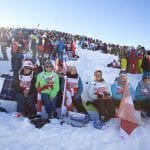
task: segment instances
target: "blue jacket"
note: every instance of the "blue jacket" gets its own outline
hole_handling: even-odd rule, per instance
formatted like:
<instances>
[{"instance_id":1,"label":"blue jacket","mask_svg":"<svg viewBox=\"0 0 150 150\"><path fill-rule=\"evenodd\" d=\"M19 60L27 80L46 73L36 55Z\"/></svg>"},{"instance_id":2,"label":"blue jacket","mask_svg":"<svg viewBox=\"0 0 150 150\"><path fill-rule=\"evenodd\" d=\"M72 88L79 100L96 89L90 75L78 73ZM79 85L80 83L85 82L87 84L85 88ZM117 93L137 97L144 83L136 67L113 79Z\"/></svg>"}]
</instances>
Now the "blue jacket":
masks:
<instances>
[{"instance_id":1,"label":"blue jacket","mask_svg":"<svg viewBox=\"0 0 150 150\"><path fill-rule=\"evenodd\" d=\"M150 99L150 97L146 96L147 95L142 95L141 92L141 84L139 83L143 82L141 80L138 84L137 88L136 86L135 97L136 102L137 101L141 101L145 100Z\"/></svg>"},{"instance_id":2,"label":"blue jacket","mask_svg":"<svg viewBox=\"0 0 150 150\"><path fill-rule=\"evenodd\" d=\"M83 86L81 78L79 76L78 86L78 90L76 94L75 95L76 98L79 98L81 95L83 91Z\"/></svg>"},{"instance_id":3,"label":"blue jacket","mask_svg":"<svg viewBox=\"0 0 150 150\"><path fill-rule=\"evenodd\" d=\"M118 93L118 90L121 88L118 84L116 80L112 86L111 85L112 98L115 100L121 100L122 99L123 93ZM131 84L129 83L130 92L131 96L133 99L134 101L134 90Z\"/></svg>"},{"instance_id":4,"label":"blue jacket","mask_svg":"<svg viewBox=\"0 0 150 150\"><path fill-rule=\"evenodd\" d=\"M59 41L59 43L57 45L57 50L58 52L63 51L63 50L65 47L64 42L63 41Z\"/></svg>"}]
</instances>

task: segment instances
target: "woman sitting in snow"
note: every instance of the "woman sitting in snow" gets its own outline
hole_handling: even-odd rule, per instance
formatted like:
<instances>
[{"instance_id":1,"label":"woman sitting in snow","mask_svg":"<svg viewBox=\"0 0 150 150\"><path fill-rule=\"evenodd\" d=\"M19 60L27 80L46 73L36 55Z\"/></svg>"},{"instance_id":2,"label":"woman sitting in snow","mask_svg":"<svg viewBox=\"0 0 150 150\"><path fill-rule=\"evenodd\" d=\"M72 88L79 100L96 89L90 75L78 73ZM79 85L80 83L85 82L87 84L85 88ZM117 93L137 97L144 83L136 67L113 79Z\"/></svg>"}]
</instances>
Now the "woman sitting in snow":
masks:
<instances>
[{"instance_id":1,"label":"woman sitting in snow","mask_svg":"<svg viewBox=\"0 0 150 150\"><path fill-rule=\"evenodd\" d=\"M120 68L120 64L119 61L118 61L114 59L113 62L112 62L106 66L110 67L115 68Z\"/></svg>"},{"instance_id":2,"label":"woman sitting in snow","mask_svg":"<svg viewBox=\"0 0 150 150\"><path fill-rule=\"evenodd\" d=\"M35 82L36 80L33 71L33 65L31 61L24 61L21 70L19 71L19 75L15 78L13 84L14 82L14 87L17 92L16 96L17 102L17 117L24 115L30 117L36 115L36 110L35 103L36 93Z\"/></svg>"},{"instance_id":3,"label":"woman sitting in snow","mask_svg":"<svg viewBox=\"0 0 150 150\"><path fill-rule=\"evenodd\" d=\"M89 86L88 91L89 97L94 101L91 101L91 104L95 106L97 108L99 115L100 120L105 122L110 120L110 118L114 117L115 113L115 109L111 96L111 91L109 86L106 82L102 77L102 71L100 70L96 70L94 73L94 81L93 79L90 83L89 81Z\"/></svg>"},{"instance_id":4,"label":"woman sitting in snow","mask_svg":"<svg viewBox=\"0 0 150 150\"><path fill-rule=\"evenodd\" d=\"M48 115L49 120L50 119L54 117L56 118L57 117L56 106L56 100L57 100L56 96L59 90L59 78L57 74L53 71L53 65L49 60L45 60L44 65L44 71L42 72L37 75L36 85L37 89L39 86L41 90L41 96L42 102L45 106L45 109Z\"/></svg>"},{"instance_id":5,"label":"woman sitting in snow","mask_svg":"<svg viewBox=\"0 0 150 150\"><path fill-rule=\"evenodd\" d=\"M111 87L112 97L113 100L116 107L119 107L121 99L122 99L124 91L125 85L126 80L127 82L127 74L126 70L121 70L119 74L119 77L117 78L116 79ZM132 86L129 82L130 93L133 99L134 99L134 91Z\"/></svg>"},{"instance_id":6,"label":"woman sitting in snow","mask_svg":"<svg viewBox=\"0 0 150 150\"><path fill-rule=\"evenodd\" d=\"M142 80L139 82L137 88L136 86L135 97L136 100L134 101L135 105L136 108L138 109L142 109L146 110L148 116L150 117L150 71L146 72L144 72L143 75Z\"/></svg>"},{"instance_id":7,"label":"woman sitting in snow","mask_svg":"<svg viewBox=\"0 0 150 150\"><path fill-rule=\"evenodd\" d=\"M79 113L81 113L88 114L82 103L81 95L83 91L83 86L82 81L78 74L75 66L72 66L68 67L66 75L67 77L67 85L66 87L67 91L70 91L71 97L70 97L74 107L76 108ZM61 90L63 91L64 87L64 81L63 79L62 84ZM68 97L69 99L69 94ZM71 103L70 104L71 106Z\"/></svg>"}]
</instances>

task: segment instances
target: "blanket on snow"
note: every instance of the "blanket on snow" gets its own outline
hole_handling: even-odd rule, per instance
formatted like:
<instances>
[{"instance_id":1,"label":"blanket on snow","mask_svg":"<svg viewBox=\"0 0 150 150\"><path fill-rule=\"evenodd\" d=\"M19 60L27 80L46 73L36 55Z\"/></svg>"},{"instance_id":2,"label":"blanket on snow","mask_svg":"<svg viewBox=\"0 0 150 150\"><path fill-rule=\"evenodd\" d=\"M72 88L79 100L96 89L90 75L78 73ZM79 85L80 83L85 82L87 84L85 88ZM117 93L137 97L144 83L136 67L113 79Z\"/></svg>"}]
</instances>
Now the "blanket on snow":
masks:
<instances>
[{"instance_id":1,"label":"blanket on snow","mask_svg":"<svg viewBox=\"0 0 150 150\"><path fill-rule=\"evenodd\" d=\"M0 94L0 99L9 100L16 101L16 92L13 87L13 76L6 76L3 83L1 84L3 84Z\"/></svg>"}]
</instances>

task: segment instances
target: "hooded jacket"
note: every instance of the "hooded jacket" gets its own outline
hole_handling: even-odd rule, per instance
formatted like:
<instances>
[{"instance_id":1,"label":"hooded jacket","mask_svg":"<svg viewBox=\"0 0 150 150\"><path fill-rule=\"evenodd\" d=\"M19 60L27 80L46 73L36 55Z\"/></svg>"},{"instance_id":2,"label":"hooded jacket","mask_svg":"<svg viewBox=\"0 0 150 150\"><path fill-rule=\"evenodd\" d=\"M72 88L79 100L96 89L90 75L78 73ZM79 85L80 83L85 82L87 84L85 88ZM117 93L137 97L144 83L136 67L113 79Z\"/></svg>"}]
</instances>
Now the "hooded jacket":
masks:
<instances>
[{"instance_id":1,"label":"hooded jacket","mask_svg":"<svg viewBox=\"0 0 150 150\"><path fill-rule=\"evenodd\" d=\"M42 87L49 85L47 84L51 84L51 88L48 88L41 91L41 93L45 93L47 94L52 98L54 98L57 94L59 90L59 77L56 73L52 71L53 72L48 72L45 71L41 72L41 73L37 75L36 86L36 87L40 86L40 88L44 88Z\"/></svg>"},{"instance_id":2,"label":"hooded jacket","mask_svg":"<svg viewBox=\"0 0 150 150\"><path fill-rule=\"evenodd\" d=\"M120 81L119 83L119 78L117 78L111 87L112 97L114 100L121 100L123 95L123 91L122 93L121 91L123 87L122 88ZM129 87L131 96L134 100L134 90L131 84L129 82Z\"/></svg>"}]
</instances>

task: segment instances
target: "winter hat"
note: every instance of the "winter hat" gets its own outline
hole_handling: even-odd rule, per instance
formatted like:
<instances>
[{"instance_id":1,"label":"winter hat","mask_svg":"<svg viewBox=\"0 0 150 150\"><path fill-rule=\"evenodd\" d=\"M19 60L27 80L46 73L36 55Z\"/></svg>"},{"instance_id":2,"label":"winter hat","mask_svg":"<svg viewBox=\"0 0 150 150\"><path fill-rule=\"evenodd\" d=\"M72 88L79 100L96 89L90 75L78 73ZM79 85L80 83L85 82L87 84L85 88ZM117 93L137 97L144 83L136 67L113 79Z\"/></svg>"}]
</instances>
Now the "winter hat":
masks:
<instances>
[{"instance_id":1,"label":"winter hat","mask_svg":"<svg viewBox=\"0 0 150 150\"><path fill-rule=\"evenodd\" d=\"M44 33L42 36L43 38L47 38L47 33Z\"/></svg>"},{"instance_id":2,"label":"winter hat","mask_svg":"<svg viewBox=\"0 0 150 150\"><path fill-rule=\"evenodd\" d=\"M95 71L94 72L94 76L98 75L97 74L97 73L101 73L102 76L102 71L101 70L97 70Z\"/></svg>"},{"instance_id":3,"label":"winter hat","mask_svg":"<svg viewBox=\"0 0 150 150\"><path fill-rule=\"evenodd\" d=\"M32 62L28 60L27 61L23 61L23 63L21 69L23 69L25 67L29 67L33 69L33 67L34 67Z\"/></svg>"},{"instance_id":4,"label":"winter hat","mask_svg":"<svg viewBox=\"0 0 150 150\"><path fill-rule=\"evenodd\" d=\"M67 72L69 72L74 69L77 71L76 66L67 66Z\"/></svg>"},{"instance_id":5,"label":"winter hat","mask_svg":"<svg viewBox=\"0 0 150 150\"><path fill-rule=\"evenodd\" d=\"M77 72L76 66L71 66L70 71L72 70L76 70Z\"/></svg>"},{"instance_id":6,"label":"winter hat","mask_svg":"<svg viewBox=\"0 0 150 150\"><path fill-rule=\"evenodd\" d=\"M53 67L52 61L51 63L49 60L45 60L44 64L44 68L46 65L51 65Z\"/></svg>"},{"instance_id":7,"label":"winter hat","mask_svg":"<svg viewBox=\"0 0 150 150\"><path fill-rule=\"evenodd\" d=\"M24 54L24 60L31 60L32 58L32 54L29 52L28 52Z\"/></svg>"},{"instance_id":8,"label":"winter hat","mask_svg":"<svg viewBox=\"0 0 150 150\"><path fill-rule=\"evenodd\" d=\"M123 75L126 76L127 76L127 71L123 69L121 70L120 71L119 76Z\"/></svg>"},{"instance_id":9,"label":"winter hat","mask_svg":"<svg viewBox=\"0 0 150 150\"><path fill-rule=\"evenodd\" d=\"M143 78L146 77L150 77L150 71L145 72L143 74Z\"/></svg>"}]
</instances>

